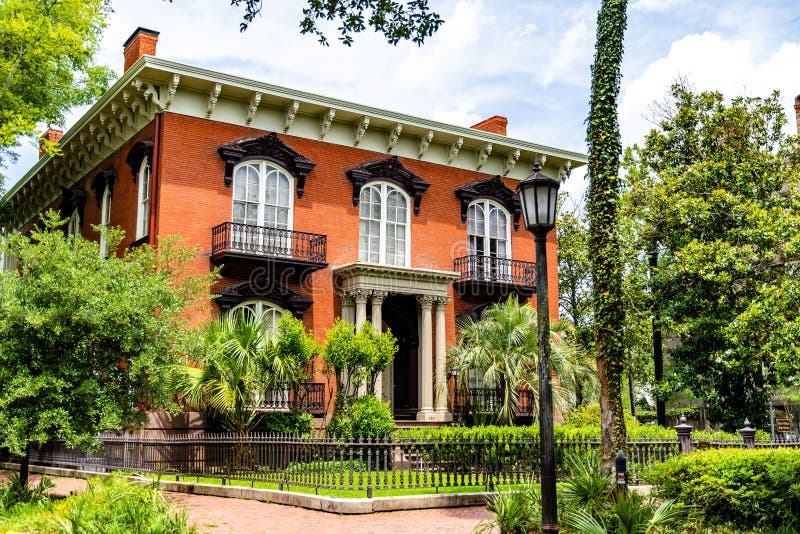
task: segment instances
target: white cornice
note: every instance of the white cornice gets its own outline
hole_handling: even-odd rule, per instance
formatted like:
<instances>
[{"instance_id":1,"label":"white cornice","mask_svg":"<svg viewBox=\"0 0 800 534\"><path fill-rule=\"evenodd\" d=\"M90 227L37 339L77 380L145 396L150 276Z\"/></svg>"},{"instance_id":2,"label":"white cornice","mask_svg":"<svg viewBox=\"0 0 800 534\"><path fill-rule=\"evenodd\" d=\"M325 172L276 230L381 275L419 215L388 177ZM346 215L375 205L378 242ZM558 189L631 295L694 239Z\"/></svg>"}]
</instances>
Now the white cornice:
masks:
<instances>
[{"instance_id":1,"label":"white cornice","mask_svg":"<svg viewBox=\"0 0 800 534\"><path fill-rule=\"evenodd\" d=\"M586 155L504 136L296 90L144 55L66 132L60 143L62 156L41 158L11 189L6 196L16 217L15 226L20 227L60 195L60 186L69 187L144 127L159 112L164 111L288 134L378 152L494 175L498 174L519 180L528 175L536 158L548 161L544 171L556 178L587 162Z\"/></svg>"}]
</instances>

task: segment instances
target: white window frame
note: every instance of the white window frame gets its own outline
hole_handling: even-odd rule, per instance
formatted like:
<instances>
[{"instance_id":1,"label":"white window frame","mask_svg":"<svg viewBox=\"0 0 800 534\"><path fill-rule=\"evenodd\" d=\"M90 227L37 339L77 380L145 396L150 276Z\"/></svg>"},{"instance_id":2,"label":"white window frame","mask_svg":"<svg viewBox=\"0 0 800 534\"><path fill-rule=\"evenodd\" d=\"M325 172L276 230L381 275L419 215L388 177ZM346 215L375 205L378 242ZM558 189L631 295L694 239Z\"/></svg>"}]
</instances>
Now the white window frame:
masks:
<instances>
[{"instance_id":1,"label":"white window frame","mask_svg":"<svg viewBox=\"0 0 800 534\"><path fill-rule=\"evenodd\" d=\"M150 193L151 177L151 169L147 155L143 159L138 172L138 189L137 212L136 235L136 241L145 237L149 234Z\"/></svg>"},{"instance_id":2,"label":"white window frame","mask_svg":"<svg viewBox=\"0 0 800 534\"><path fill-rule=\"evenodd\" d=\"M268 313L272 318L271 324L269 330L267 331L272 332L276 331L280 317L285 311L284 309L270 301L261 299L252 299L240 303L231 309L226 313L231 313L241 309L250 309L257 316L264 316Z\"/></svg>"},{"instance_id":3,"label":"white window frame","mask_svg":"<svg viewBox=\"0 0 800 534\"><path fill-rule=\"evenodd\" d=\"M467 210L468 218L467 230L468 242L468 255L481 255L487 257L500 257L506 259L512 259L511 234L511 218L509 213L501 204L489 199L479 199L470 203ZM489 243L492 238L489 231L490 219L490 213L492 209L496 209L502 212L505 217L506 222L505 227L505 234L506 252L504 256L491 256ZM469 233L469 215L472 207L480 206L484 214L484 227L482 233ZM484 250L482 254L478 254L476 250L471 250L472 244L469 238L473 236L484 238Z\"/></svg>"},{"instance_id":4,"label":"white window frame","mask_svg":"<svg viewBox=\"0 0 800 534\"><path fill-rule=\"evenodd\" d=\"M490 280L511 278L511 266L509 262L494 262L494 258L508 260L512 259L511 234L511 220L509 212L500 204L490 199L478 199L469 204L467 212L467 236L468 256L478 256L477 263L468 265L470 270L474 269L473 276ZM501 239L497 237L491 237L490 227L492 210L498 210L505 218L505 255L491 254L491 241ZM473 219L472 214L477 207L483 211L483 230L479 233L470 233L470 224ZM473 249L473 237L483 239L483 251L479 253L477 249Z\"/></svg>"},{"instance_id":5,"label":"white window frame","mask_svg":"<svg viewBox=\"0 0 800 534\"><path fill-rule=\"evenodd\" d=\"M393 183L382 181L373 181L364 185L359 193L359 261L367 263L375 263L366 258L366 251L361 246L361 223L363 219L361 215L361 203L364 192L371 188L378 188L380 203L380 219L378 264L405 267L410 267L411 247L411 213L412 207L411 200L407 193ZM398 192L405 201L405 223L404 262L401 264L387 263L386 258L387 224L391 222L387 220L388 198L390 192Z\"/></svg>"},{"instance_id":6,"label":"white window frame","mask_svg":"<svg viewBox=\"0 0 800 534\"><path fill-rule=\"evenodd\" d=\"M252 310L255 315L265 317L268 313L271 318L271 323L268 329L268 333L273 333L277 331L278 323L285 310L271 301L259 299L252 299L241 303L230 309L227 313L232 313L238 310L248 309ZM284 402L288 407L288 402L290 398L290 390L288 386L287 387L265 391L260 389L257 391L255 399L253 399L256 406L281 406Z\"/></svg>"},{"instance_id":7,"label":"white window frame","mask_svg":"<svg viewBox=\"0 0 800 534\"><path fill-rule=\"evenodd\" d=\"M287 219L287 226L284 230L293 231L294 207L294 201L295 179L293 175L281 166L269 160L248 160L241 163L234 168L233 175L233 183L231 213L231 221L236 222L234 219L234 205L237 200L235 197L236 185L238 172L241 168L249 166L257 166L259 177L258 209L256 226L269 227L275 227L265 225L265 207L270 206L276 206L284 208L288 208ZM266 186L268 174L274 170L286 176L288 180L288 206L283 206L276 204L266 205Z\"/></svg>"},{"instance_id":8,"label":"white window frame","mask_svg":"<svg viewBox=\"0 0 800 534\"><path fill-rule=\"evenodd\" d=\"M101 205L101 216L100 225L107 228L109 227L111 216L111 191L109 186L107 185L103 193ZM108 243L103 234L101 232L100 241L100 255L105 258L108 254Z\"/></svg>"},{"instance_id":9,"label":"white window frame","mask_svg":"<svg viewBox=\"0 0 800 534\"><path fill-rule=\"evenodd\" d=\"M81 236L81 221L79 212L77 208L75 208L72 213L69 219L67 227L67 235L72 237L77 238Z\"/></svg>"}]
</instances>

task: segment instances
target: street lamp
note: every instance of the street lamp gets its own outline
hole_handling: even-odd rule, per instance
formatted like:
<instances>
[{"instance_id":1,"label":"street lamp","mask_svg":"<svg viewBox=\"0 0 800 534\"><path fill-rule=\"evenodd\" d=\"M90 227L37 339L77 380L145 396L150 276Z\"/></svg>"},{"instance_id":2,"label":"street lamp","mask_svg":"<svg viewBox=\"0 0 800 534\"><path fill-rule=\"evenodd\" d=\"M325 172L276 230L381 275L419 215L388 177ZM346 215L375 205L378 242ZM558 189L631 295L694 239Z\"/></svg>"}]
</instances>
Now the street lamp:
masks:
<instances>
[{"instance_id":1,"label":"street lamp","mask_svg":"<svg viewBox=\"0 0 800 534\"><path fill-rule=\"evenodd\" d=\"M538 356L540 445L541 477L542 533L554 533L559 531L557 513L555 462L550 354L550 336L546 247L547 232L554 229L559 181L544 175L538 160L534 163L533 174L518 184L517 191L519 195L526 228L535 235L536 261L536 273Z\"/></svg>"}]
</instances>

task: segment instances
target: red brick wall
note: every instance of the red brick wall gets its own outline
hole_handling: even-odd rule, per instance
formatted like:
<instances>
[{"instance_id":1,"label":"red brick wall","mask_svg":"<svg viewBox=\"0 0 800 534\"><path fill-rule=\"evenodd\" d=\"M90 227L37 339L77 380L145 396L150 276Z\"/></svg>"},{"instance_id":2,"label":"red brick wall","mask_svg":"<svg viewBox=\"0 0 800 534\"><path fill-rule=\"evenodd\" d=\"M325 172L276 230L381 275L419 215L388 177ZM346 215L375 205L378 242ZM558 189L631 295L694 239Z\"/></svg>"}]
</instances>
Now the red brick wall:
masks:
<instances>
[{"instance_id":1,"label":"red brick wall","mask_svg":"<svg viewBox=\"0 0 800 534\"><path fill-rule=\"evenodd\" d=\"M264 135L265 131L166 113L162 121L161 162L159 181L158 236L179 234L202 249L196 264L197 272L207 272L210 267L211 227L231 219L232 188L224 186L224 167L216 148L242 138ZM368 161L386 158L384 154L281 134L282 141L317 164L307 178L304 196L300 199L294 197L294 229L328 235L328 263L333 266L358 260L359 209L352 204L352 185L344 172ZM409 159L401 158L403 165L432 185L422 196L420 215L411 215L411 266L451 270L453 258L467 254L466 225L460 218L460 204L454 193L455 189L469 182L487 178L483 174ZM333 322L338 304L335 299L331 269L327 268L313 274L298 291L315 302L303 318L306 324L320 339ZM512 254L515 259L533 261L535 257L533 236L521 226L520 230L512 231ZM558 312L555 231L548 238L550 313L554 318ZM448 344L455 341L454 310L464 306L457 296L448 308ZM516 187L516 181L504 180L510 188Z\"/></svg>"}]
</instances>

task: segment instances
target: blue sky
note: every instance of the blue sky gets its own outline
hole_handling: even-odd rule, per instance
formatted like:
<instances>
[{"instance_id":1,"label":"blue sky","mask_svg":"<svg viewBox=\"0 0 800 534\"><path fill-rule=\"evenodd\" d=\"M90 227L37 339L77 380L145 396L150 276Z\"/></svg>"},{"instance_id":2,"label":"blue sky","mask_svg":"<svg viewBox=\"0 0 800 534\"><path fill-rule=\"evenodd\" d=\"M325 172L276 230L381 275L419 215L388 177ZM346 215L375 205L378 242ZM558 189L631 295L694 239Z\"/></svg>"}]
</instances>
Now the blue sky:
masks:
<instances>
[{"instance_id":1,"label":"blue sky","mask_svg":"<svg viewBox=\"0 0 800 534\"><path fill-rule=\"evenodd\" d=\"M225 0L116 0L99 60L121 73L123 42L138 25L161 31L157 54L165 58L406 113L467 126L496 113L508 117L510 136L568 149L586 151L584 122L588 112L591 62L594 54L595 24L600 1L572 1L430 0L430 5L447 20L442 29L421 48L412 44L388 45L377 34L359 34L352 49L336 43L324 48L311 36L300 36L297 30L303 3L298 0L265 0L265 11L243 35L238 30L240 13ZM629 0L629 27L626 35L620 113L624 144L639 141L649 128L649 105L663 98L671 82L681 75L698 89L719 89L729 96L741 94L763 95L780 88L788 114L795 95L800 92L800 0L717 1L709 0ZM19 162L5 170L8 188L28 170L38 156L34 140L24 141ZM575 193L584 189L583 172L575 172L566 187ZM68 128L83 110L78 110L69 117ZM329 38L335 38L335 26L330 26Z\"/></svg>"}]
</instances>

